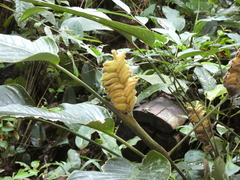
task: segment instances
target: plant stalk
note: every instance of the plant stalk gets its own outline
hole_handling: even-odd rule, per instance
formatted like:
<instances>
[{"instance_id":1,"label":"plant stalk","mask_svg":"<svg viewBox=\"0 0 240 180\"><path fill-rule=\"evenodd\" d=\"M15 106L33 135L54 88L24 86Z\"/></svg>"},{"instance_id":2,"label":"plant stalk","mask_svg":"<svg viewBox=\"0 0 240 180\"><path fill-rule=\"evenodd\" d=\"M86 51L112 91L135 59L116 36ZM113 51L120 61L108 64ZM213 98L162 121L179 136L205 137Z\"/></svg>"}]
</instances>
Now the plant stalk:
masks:
<instances>
[{"instance_id":1,"label":"plant stalk","mask_svg":"<svg viewBox=\"0 0 240 180\"><path fill-rule=\"evenodd\" d=\"M90 87L85 83L78 78L70 72L64 68L59 65L55 65L56 68L63 72L81 85L85 88L96 97L116 115L125 122L128 127L138 136L139 136L142 141L149 147L152 149L157 151L167 158L171 164L174 169L181 175L184 180L186 180L186 178L182 172L176 165L171 158L166 150L149 136L142 128L133 117L132 115L126 114L125 114L121 111L117 109L110 103L104 99L96 92Z\"/></svg>"},{"instance_id":2,"label":"plant stalk","mask_svg":"<svg viewBox=\"0 0 240 180\"><path fill-rule=\"evenodd\" d=\"M114 138L121 143L125 145L131 150L137 154L141 157L143 158L146 156L127 142L118 136L114 134L107 134L110 136Z\"/></svg>"},{"instance_id":3,"label":"plant stalk","mask_svg":"<svg viewBox=\"0 0 240 180\"><path fill-rule=\"evenodd\" d=\"M47 121L42 119L39 119L35 118L36 120L46 123L50 124L56 127L60 128L69 132L81 138L102 148L114 155L118 157L122 157L121 156L110 149L88 138L80 134L75 132L68 128L58 124L51 121Z\"/></svg>"}]
</instances>

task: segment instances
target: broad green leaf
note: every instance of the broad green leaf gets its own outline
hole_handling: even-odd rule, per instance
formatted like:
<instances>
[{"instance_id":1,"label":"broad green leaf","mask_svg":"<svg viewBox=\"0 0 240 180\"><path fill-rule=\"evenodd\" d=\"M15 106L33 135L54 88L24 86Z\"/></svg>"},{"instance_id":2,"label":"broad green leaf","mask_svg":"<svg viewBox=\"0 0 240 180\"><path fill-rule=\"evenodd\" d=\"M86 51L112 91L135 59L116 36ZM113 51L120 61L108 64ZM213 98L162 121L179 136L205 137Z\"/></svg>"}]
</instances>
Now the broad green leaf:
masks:
<instances>
[{"instance_id":1,"label":"broad green leaf","mask_svg":"<svg viewBox=\"0 0 240 180\"><path fill-rule=\"evenodd\" d=\"M204 21L200 21L196 23L193 30L193 33L197 33L195 34L201 33L203 28L206 24L208 22Z\"/></svg>"},{"instance_id":2,"label":"broad green leaf","mask_svg":"<svg viewBox=\"0 0 240 180\"><path fill-rule=\"evenodd\" d=\"M155 151L150 151L143 160L143 162L139 165L132 163L125 159L120 157L121 158L113 158L107 161L103 168L102 167L103 172L91 171L74 171L68 178L68 180L88 180L90 176L92 180L117 180L115 179L122 180L150 180L148 179L155 180L164 180L168 179L171 172L171 168L170 164L166 158L160 154Z\"/></svg>"},{"instance_id":3,"label":"broad green leaf","mask_svg":"<svg viewBox=\"0 0 240 180\"><path fill-rule=\"evenodd\" d=\"M203 162L203 160L206 154L205 152L198 150L192 150L188 151L187 153L185 153L184 157L184 161L188 163L193 163L197 164Z\"/></svg>"},{"instance_id":4,"label":"broad green leaf","mask_svg":"<svg viewBox=\"0 0 240 180\"><path fill-rule=\"evenodd\" d=\"M23 13L28 9L34 6L33 5L33 4L21 1L22 0L14 0L15 6L15 11L18 13L14 13L14 15L16 22L18 22L21 28L25 27L27 23L27 19L26 21L21 21L20 23L20 21L22 14Z\"/></svg>"},{"instance_id":5,"label":"broad green leaf","mask_svg":"<svg viewBox=\"0 0 240 180\"><path fill-rule=\"evenodd\" d=\"M40 161L33 161L31 162L31 166L33 169L37 169L39 167L40 163Z\"/></svg>"},{"instance_id":6,"label":"broad green leaf","mask_svg":"<svg viewBox=\"0 0 240 180\"><path fill-rule=\"evenodd\" d=\"M31 142L34 147L41 147L43 142L46 140L46 135L44 127L43 128L43 123L41 122L36 122L33 127L31 132L31 136L30 138Z\"/></svg>"},{"instance_id":7,"label":"broad green leaf","mask_svg":"<svg viewBox=\"0 0 240 180\"><path fill-rule=\"evenodd\" d=\"M24 11L22 16L20 20L21 21L22 21L30 17L31 16L40 12L42 12L50 9L51 8L43 7L38 7L34 6L36 7L32 7Z\"/></svg>"},{"instance_id":8,"label":"broad green leaf","mask_svg":"<svg viewBox=\"0 0 240 180\"><path fill-rule=\"evenodd\" d=\"M130 176L133 174L135 174L139 172L139 170L136 165L135 165L131 163L127 160L123 158L119 157L121 158L113 158L107 161L103 168L103 172L91 171L73 171L68 178L68 180L89 180L90 177L91 179L92 180L117 180L115 179L122 180L133 180L133 177Z\"/></svg>"},{"instance_id":9,"label":"broad green leaf","mask_svg":"<svg viewBox=\"0 0 240 180\"><path fill-rule=\"evenodd\" d=\"M84 12L83 12L81 8L70 8L48 3L42 1L32 0L24 0L22 1L34 3L33 4L42 6L49 7L54 10L60 12L66 12L79 16L95 21L115 30L124 35L133 36L140 39L153 48L157 40L163 43L167 42L166 41L166 38L156 33L144 28L133 26L118 22L109 20L101 17L97 16Z\"/></svg>"},{"instance_id":10,"label":"broad green leaf","mask_svg":"<svg viewBox=\"0 0 240 180\"><path fill-rule=\"evenodd\" d=\"M206 98L210 100L211 101L215 99L215 98L219 96L227 93L227 91L225 87L221 84L216 85L213 89L212 89L205 92L206 94Z\"/></svg>"},{"instance_id":11,"label":"broad green leaf","mask_svg":"<svg viewBox=\"0 0 240 180\"><path fill-rule=\"evenodd\" d=\"M178 58L181 59L188 58L189 57L193 57L197 55L204 55L205 52L204 51L191 49L190 48L184 51L179 52L178 54Z\"/></svg>"},{"instance_id":12,"label":"broad green leaf","mask_svg":"<svg viewBox=\"0 0 240 180\"><path fill-rule=\"evenodd\" d=\"M124 10L129 14L131 13L131 11L129 7L123 2L120 0L112 0L113 2Z\"/></svg>"},{"instance_id":13,"label":"broad green leaf","mask_svg":"<svg viewBox=\"0 0 240 180\"><path fill-rule=\"evenodd\" d=\"M106 117L105 122L101 123L103 122L97 121L93 121L87 124L87 126L91 127L97 130L99 130L103 132L105 132L109 134L113 134L114 133L114 129L115 125L114 120L111 118L107 118Z\"/></svg>"},{"instance_id":14,"label":"broad green leaf","mask_svg":"<svg viewBox=\"0 0 240 180\"><path fill-rule=\"evenodd\" d=\"M144 10L143 15L144 16L146 16L144 17L151 15L149 14L153 14L156 7L156 4L152 3L149 7Z\"/></svg>"},{"instance_id":15,"label":"broad green leaf","mask_svg":"<svg viewBox=\"0 0 240 180\"><path fill-rule=\"evenodd\" d=\"M202 62L201 65L207 70L212 73L217 73L219 70L219 65L215 63L207 62Z\"/></svg>"},{"instance_id":16,"label":"broad green leaf","mask_svg":"<svg viewBox=\"0 0 240 180\"><path fill-rule=\"evenodd\" d=\"M148 21L149 19L145 17L139 16L134 16L140 23L141 21L141 24L145 25Z\"/></svg>"},{"instance_id":17,"label":"broad green leaf","mask_svg":"<svg viewBox=\"0 0 240 180\"><path fill-rule=\"evenodd\" d=\"M233 132L233 129L232 128L228 128L225 127L219 124L217 124L216 127L217 131L221 136L227 132L229 132L229 129L231 129Z\"/></svg>"},{"instance_id":18,"label":"broad green leaf","mask_svg":"<svg viewBox=\"0 0 240 180\"><path fill-rule=\"evenodd\" d=\"M219 49L217 48L213 48L208 51L205 51L197 50L189 48L190 49L187 49L183 51L178 53L178 55L177 55L179 59L183 59L185 58L197 56L199 55L203 57L207 57L216 53L217 52L219 52Z\"/></svg>"},{"instance_id":19,"label":"broad green leaf","mask_svg":"<svg viewBox=\"0 0 240 180\"><path fill-rule=\"evenodd\" d=\"M212 6L210 2L207 1L209 0L190 0L186 2L187 7L196 11L196 12L200 10L201 11L203 11L210 10L210 9Z\"/></svg>"},{"instance_id":20,"label":"broad green leaf","mask_svg":"<svg viewBox=\"0 0 240 180\"><path fill-rule=\"evenodd\" d=\"M64 92L63 99L62 98L62 103L67 103L74 104L78 103L76 101L76 95L74 89L70 84L69 86L67 86Z\"/></svg>"},{"instance_id":21,"label":"broad green leaf","mask_svg":"<svg viewBox=\"0 0 240 180\"><path fill-rule=\"evenodd\" d=\"M141 141L141 140L138 136L135 136L135 137L127 141L128 144L132 146L134 146L139 142L137 141ZM122 143L119 147L120 149L124 149L128 147L127 146L123 144Z\"/></svg>"},{"instance_id":22,"label":"broad green leaf","mask_svg":"<svg viewBox=\"0 0 240 180\"><path fill-rule=\"evenodd\" d=\"M8 142L6 141L0 141L0 147L6 149L8 146Z\"/></svg>"},{"instance_id":23,"label":"broad green leaf","mask_svg":"<svg viewBox=\"0 0 240 180\"><path fill-rule=\"evenodd\" d=\"M158 83L160 84L154 84L147 88L142 91L137 98L137 102L138 102L150 96L154 93L158 91L163 88L167 88L168 86L169 85Z\"/></svg>"},{"instance_id":24,"label":"broad green leaf","mask_svg":"<svg viewBox=\"0 0 240 180\"><path fill-rule=\"evenodd\" d=\"M68 153L67 164L71 165L70 166L70 168L74 168L77 169L79 168L81 163L80 156L79 152L75 150L71 149L69 149L67 155Z\"/></svg>"},{"instance_id":25,"label":"broad green leaf","mask_svg":"<svg viewBox=\"0 0 240 180\"><path fill-rule=\"evenodd\" d=\"M101 145L102 145L107 148L110 149L119 155L122 156L121 150L120 149L115 138L111 137L105 133L101 132L98 132L98 133L100 137ZM101 150L107 155L108 159L113 157L117 157L116 156L111 154L107 151L104 149Z\"/></svg>"},{"instance_id":26,"label":"broad green leaf","mask_svg":"<svg viewBox=\"0 0 240 180\"><path fill-rule=\"evenodd\" d=\"M83 136L86 137L90 139L91 139L91 136L93 132L94 134L95 130L86 126L81 125L77 132L79 134L85 135ZM82 150L88 146L89 143L90 142L80 137L76 137L75 139L75 143L77 147L81 150ZM73 123L72 125L74 125Z\"/></svg>"},{"instance_id":27,"label":"broad green leaf","mask_svg":"<svg viewBox=\"0 0 240 180\"><path fill-rule=\"evenodd\" d=\"M165 18L157 18L157 20L158 24L159 24L166 30L170 30L174 32L176 31L176 29L172 22ZM156 29L158 29L157 27Z\"/></svg>"},{"instance_id":28,"label":"broad green leaf","mask_svg":"<svg viewBox=\"0 0 240 180\"><path fill-rule=\"evenodd\" d=\"M222 138L215 136L213 137L212 137L210 141L211 141L211 142L214 147L214 149L218 149L219 154L227 152L226 151L226 144L224 144L224 140Z\"/></svg>"},{"instance_id":29,"label":"broad green leaf","mask_svg":"<svg viewBox=\"0 0 240 180\"><path fill-rule=\"evenodd\" d=\"M96 90L96 88L97 88L100 86L97 87L97 84L100 85L97 81L96 76L96 68L94 67L89 63L84 63L84 65L82 67L81 74L81 78L87 85Z\"/></svg>"},{"instance_id":30,"label":"broad green leaf","mask_svg":"<svg viewBox=\"0 0 240 180\"><path fill-rule=\"evenodd\" d=\"M17 174L14 175L14 179L24 179L29 177L36 176L37 175L39 171L37 169L36 172L32 171L27 171L24 169L19 169L19 172L18 170Z\"/></svg>"},{"instance_id":31,"label":"broad green leaf","mask_svg":"<svg viewBox=\"0 0 240 180\"><path fill-rule=\"evenodd\" d=\"M58 50L58 48L56 44L51 38L47 37L41 37L32 43L31 41L16 35L8 35L0 34L0 62L11 63L15 63L23 61L45 61L54 64L58 64L59 60L59 57L57 56Z\"/></svg>"},{"instance_id":32,"label":"broad green leaf","mask_svg":"<svg viewBox=\"0 0 240 180\"><path fill-rule=\"evenodd\" d=\"M181 126L178 126L179 129L180 127L179 131L184 134L189 134L191 130L192 132L193 128L193 124L191 123ZM190 141L195 141L196 139L195 133L193 132L188 136L192 136L191 137L192 140Z\"/></svg>"},{"instance_id":33,"label":"broad green leaf","mask_svg":"<svg viewBox=\"0 0 240 180\"><path fill-rule=\"evenodd\" d=\"M198 150L191 150L186 153L185 153L184 157L184 161L177 163L177 166L186 172L186 179L197 180L202 179L203 175L203 165L206 154L205 152Z\"/></svg>"},{"instance_id":34,"label":"broad green leaf","mask_svg":"<svg viewBox=\"0 0 240 180\"><path fill-rule=\"evenodd\" d=\"M45 17L44 18L44 21L45 23L50 22L53 26L57 26L57 24L58 26L57 21L55 17L56 14L54 12L48 11L43 11L45 12L41 12L41 16Z\"/></svg>"},{"instance_id":35,"label":"broad green leaf","mask_svg":"<svg viewBox=\"0 0 240 180\"><path fill-rule=\"evenodd\" d=\"M227 180L229 179L226 174L225 167L226 169L226 165L223 159L220 156L218 157L214 160L213 170L212 173L212 177L217 180Z\"/></svg>"},{"instance_id":36,"label":"broad green leaf","mask_svg":"<svg viewBox=\"0 0 240 180\"><path fill-rule=\"evenodd\" d=\"M176 42L180 47L182 44L182 43L179 36L175 31L175 28L173 31L170 27L170 29L157 28L153 28L151 29L162 34L166 34L169 38L171 41ZM160 21L163 22L163 21L164 20Z\"/></svg>"},{"instance_id":37,"label":"broad green leaf","mask_svg":"<svg viewBox=\"0 0 240 180\"><path fill-rule=\"evenodd\" d=\"M75 170L80 169L81 161L80 154L77 150L69 149L67 153L68 156L66 162L59 163L53 164L55 165L59 165L56 169L52 170L48 173L48 178L46 179L58 179L60 174L64 174L67 175L74 171Z\"/></svg>"},{"instance_id":38,"label":"broad green leaf","mask_svg":"<svg viewBox=\"0 0 240 180\"><path fill-rule=\"evenodd\" d=\"M166 76L168 75L161 74L161 75L164 79L166 83L163 82L157 74L152 74L154 75L137 75L141 78L145 80L151 84L153 85L156 84L162 84L162 85L164 84L165 86L162 86L162 88L158 90L161 90L165 92L170 94L171 93L168 88L169 87L174 91L177 89L175 88L180 88L179 85L180 84L185 92L188 88L187 83L188 83L187 81L178 79L174 80L174 78L172 77ZM175 82L178 81L178 83Z\"/></svg>"},{"instance_id":39,"label":"broad green leaf","mask_svg":"<svg viewBox=\"0 0 240 180\"><path fill-rule=\"evenodd\" d=\"M212 90L216 85L216 81L213 77L205 68L201 67L195 67L194 72L196 75L204 91L204 92Z\"/></svg>"},{"instance_id":40,"label":"broad green leaf","mask_svg":"<svg viewBox=\"0 0 240 180\"><path fill-rule=\"evenodd\" d=\"M35 104L33 100L26 91L23 87L17 84L12 84L10 85L1 85L0 88L0 107L12 104L17 104L28 105L35 106Z\"/></svg>"},{"instance_id":41,"label":"broad green leaf","mask_svg":"<svg viewBox=\"0 0 240 180\"><path fill-rule=\"evenodd\" d=\"M171 8L168 6L163 6L162 9L164 14L169 21L172 22L175 27L175 29L179 32L184 28L185 24L185 20L182 16L181 18L179 11L176 10Z\"/></svg>"},{"instance_id":42,"label":"broad green leaf","mask_svg":"<svg viewBox=\"0 0 240 180\"><path fill-rule=\"evenodd\" d=\"M7 85L17 84L23 86L21 87L26 87L27 83L27 82L26 78L22 76L19 76L14 79L10 78L9 78L4 81L4 84Z\"/></svg>"},{"instance_id":43,"label":"broad green leaf","mask_svg":"<svg viewBox=\"0 0 240 180\"><path fill-rule=\"evenodd\" d=\"M39 118L52 121L61 121L65 123L72 124L76 123L83 124L87 124L92 121L99 121L104 122L104 118L105 119L111 116L110 115L106 109L100 106L94 105L87 103L73 104L75 105L64 103L59 106L58 107L58 108L54 110L58 112L52 112L47 110L34 107L25 106L18 104L14 104L2 107L0 107L0 117L6 117L6 116L27 118Z\"/></svg>"},{"instance_id":44,"label":"broad green leaf","mask_svg":"<svg viewBox=\"0 0 240 180\"><path fill-rule=\"evenodd\" d=\"M144 179L159 180L164 180L168 179L170 174L171 174L171 166L169 162L164 156L159 153L158 153L155 151L150 151L145 157L143 160L142 167L141 165L141 170L140 175L139 173L135 179L139 179L146 180Z\"/></svg>"},{"instance_id":45,"label":"broad green leaf","mask_svg":"<svg viewBox=\"0 0 240 180\"><path fill-rule=\"evenodd\" d=\"M62 23L62 25L67 24L77 23L81 24L83 32L84 31L101 30L112 30L112 29L102 25L102 24L99 23L85 18L83 17L70 17ZM107 15L95 9L88 8L86 9L81 9L82 12L86 13L99 17L109 20L111 20ZM76 10L78 10L77 8Z\"/></svg>"},{"instance_id":46,"label":"broad green leaf","mask_svg":"<svg viewBox=\"0 0 240 180\"><path fill-rule=\"evenodd\" d=\"M73 30L76 34L77 32L76 30L74 31L74 26L76 26L76 24L77 24L81 25L82 31L82 35L83 33L83 31L87 31L102 30L113 30L109 28L105 26L104 26L101 24L91 20L81 17L72 17L68 19L63 22L61 26L66 26L71 30Z\"/></svg>"},{"instance_id":47,"label":"broad green leaf","mask_svg":"<svg viewBox=\"0 0 240 180\"><path fill-rule=\"evenodd\" d=\"M227 176L231 176L238 172L240 169L240 167L234 164L232 160L232 158L228 153L227 157L226 168L226 174Z\"/></svg>"},{"instance_id":48,"label":"broad green leaf","mask_svg":"<svg viewBox=\"0 0 240 180\"><path fill-rule=\"evenodd\" d=\"M240 35L236 33L227 33L227 36L233 40L234 42L239 43L240 43Z\"/></svg>"}]
</instances>

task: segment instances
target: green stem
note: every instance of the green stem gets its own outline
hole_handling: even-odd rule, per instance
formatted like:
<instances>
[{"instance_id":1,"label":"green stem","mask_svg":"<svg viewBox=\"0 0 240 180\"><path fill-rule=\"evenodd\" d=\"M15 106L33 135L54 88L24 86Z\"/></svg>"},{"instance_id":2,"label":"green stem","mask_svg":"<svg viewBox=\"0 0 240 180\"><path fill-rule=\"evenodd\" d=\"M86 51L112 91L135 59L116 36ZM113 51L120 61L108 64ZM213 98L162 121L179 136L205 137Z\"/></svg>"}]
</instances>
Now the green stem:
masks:
<instances>
[{"instance_id":1,"label":"green stem","mask_svg":"<svg viewBox=\"0 0 240 180\"><path fill-rule=\"evenodd\" d=\"M111 109L112 107L112 105L101 96L95 91L85 83L73 74L64 68L59 65L54 65L55 67L67 75L78 83L85 88L96 97L101 101L102 101L102 103ZM110 105L111 107L109 107Z\"/></svg>"},{"instance_id":2,"label":"green stem","mask_svg":"<svg viewBox=\"0 0 240 180\"><path fill-rule=\"evenodd\" d=\"M118 157L122 157L121 156L110 149L109 149L102 145L82 135L77 133L66 127L65 127L53 122L44 120L42 119L37 119L36 117L36 120L41 121L45 123L47 123L59 128L60 128L69 132L81 138L102 148L114 155Z\"/></svg>"},{"instance_id":3,"label":"green stem","mask_svg":"<svg viewBox=\"0 0 240 180\"><path fill-rule=\"evenodd\" d=\"M107 134L110 136L114 138L121 143L125 145L131 150L137 154L141 157L143 158L146 156L127 142L118 136L114 134Z\"/></svg>"},{"instance_id":4,"label":"green stem","mask_svg":"<svg viewBox=\"0 0 240 180\"><path fill-rule=\"evenodd\" d=\"M207 113L207 115L202 118L194 127L179 143L173 148L169 152L170 156L176 149L180 148L179 147L190 135L198 126L202 124L203 121L211 115L214 111L218 109L218 107L219 107L228 99L228 95L227 95L223 98L225 99L222 99L220 103L215 106L212 110Z\"/></svg>"},{"instance_id":5,"label":"green stem","mask_svg":"<svg viewBox=\"0 0 240 180\"><path fill-rule=\"evenodd\" d=\"M125 114L114 107L114 106L104 99L96 92L86 84L70 72L64 68L58 65L55 65L56 67L74 80L84 87L96 97L100 100L101 100L103 104L107 106L112 112L125 122L128 127L138 136L139 136L142 141L149 147L152 149L157 151L163 155L168 159L171 164L182 177L184 179L186 179L184 175L181 171L175 164L170 157L167 151L160 145L149 136L142 128L133 117L127 114Z\"/></svg>"}]
</instances>

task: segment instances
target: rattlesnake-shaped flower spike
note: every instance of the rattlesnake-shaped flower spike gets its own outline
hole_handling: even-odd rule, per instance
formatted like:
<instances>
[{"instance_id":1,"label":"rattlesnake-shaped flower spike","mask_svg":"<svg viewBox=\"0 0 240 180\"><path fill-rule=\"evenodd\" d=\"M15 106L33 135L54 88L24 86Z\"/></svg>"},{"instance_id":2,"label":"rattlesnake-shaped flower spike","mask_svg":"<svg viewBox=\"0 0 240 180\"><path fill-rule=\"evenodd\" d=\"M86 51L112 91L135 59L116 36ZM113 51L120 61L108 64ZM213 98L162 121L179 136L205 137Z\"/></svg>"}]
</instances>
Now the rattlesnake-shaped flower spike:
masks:
<instances>
[{"instance_id":1,"label":"rattlesnake-shaped flower spike","mask_svg":"<svg viewBox=\"0 0 240 180\"><path fill-rule=\"evenodd\" d=\"M103 75L101 80L106 92L111 100L111 101L117 109L130 113L133 109L136 101L136 96L137 91L135 90L135 86L138 80L134 77L130 77L132 73L130 69L129 65L127 65L127 61L125 60L125 56L126 52L122 52L118 55L115 50L112 50L113 57L113 61L106 61L103 65Z\"/></svg>"}]
</instances>

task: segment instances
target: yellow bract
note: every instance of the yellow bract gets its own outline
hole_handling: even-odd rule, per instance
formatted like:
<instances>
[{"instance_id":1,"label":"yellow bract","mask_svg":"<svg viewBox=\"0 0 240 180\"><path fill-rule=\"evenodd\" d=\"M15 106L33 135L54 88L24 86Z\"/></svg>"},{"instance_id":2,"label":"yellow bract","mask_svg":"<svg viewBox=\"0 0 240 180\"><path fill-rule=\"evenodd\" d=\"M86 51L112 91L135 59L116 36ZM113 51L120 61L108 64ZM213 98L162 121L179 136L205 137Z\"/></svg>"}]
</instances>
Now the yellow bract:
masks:
<instances>
[{"instance_id":1,"label":"yellow bract","mask_svg":"<svg viewBox=\"0 0 240 180\"><path fill-rule=\"evenodd\" d=\"M106 61L103 65L103 70L102 83L105 88L106 92L111 100L111 101L117 109L122 110L120 111L132 112L134 105L136 101L136 93L135 86L137 82L137 78L131 77L132 72L127 64L127 60L126 62L125 57L126 52L122 52L118 55L115 50L112 50L113 57L113 61Z\"/></svg>"}]
</instances>

